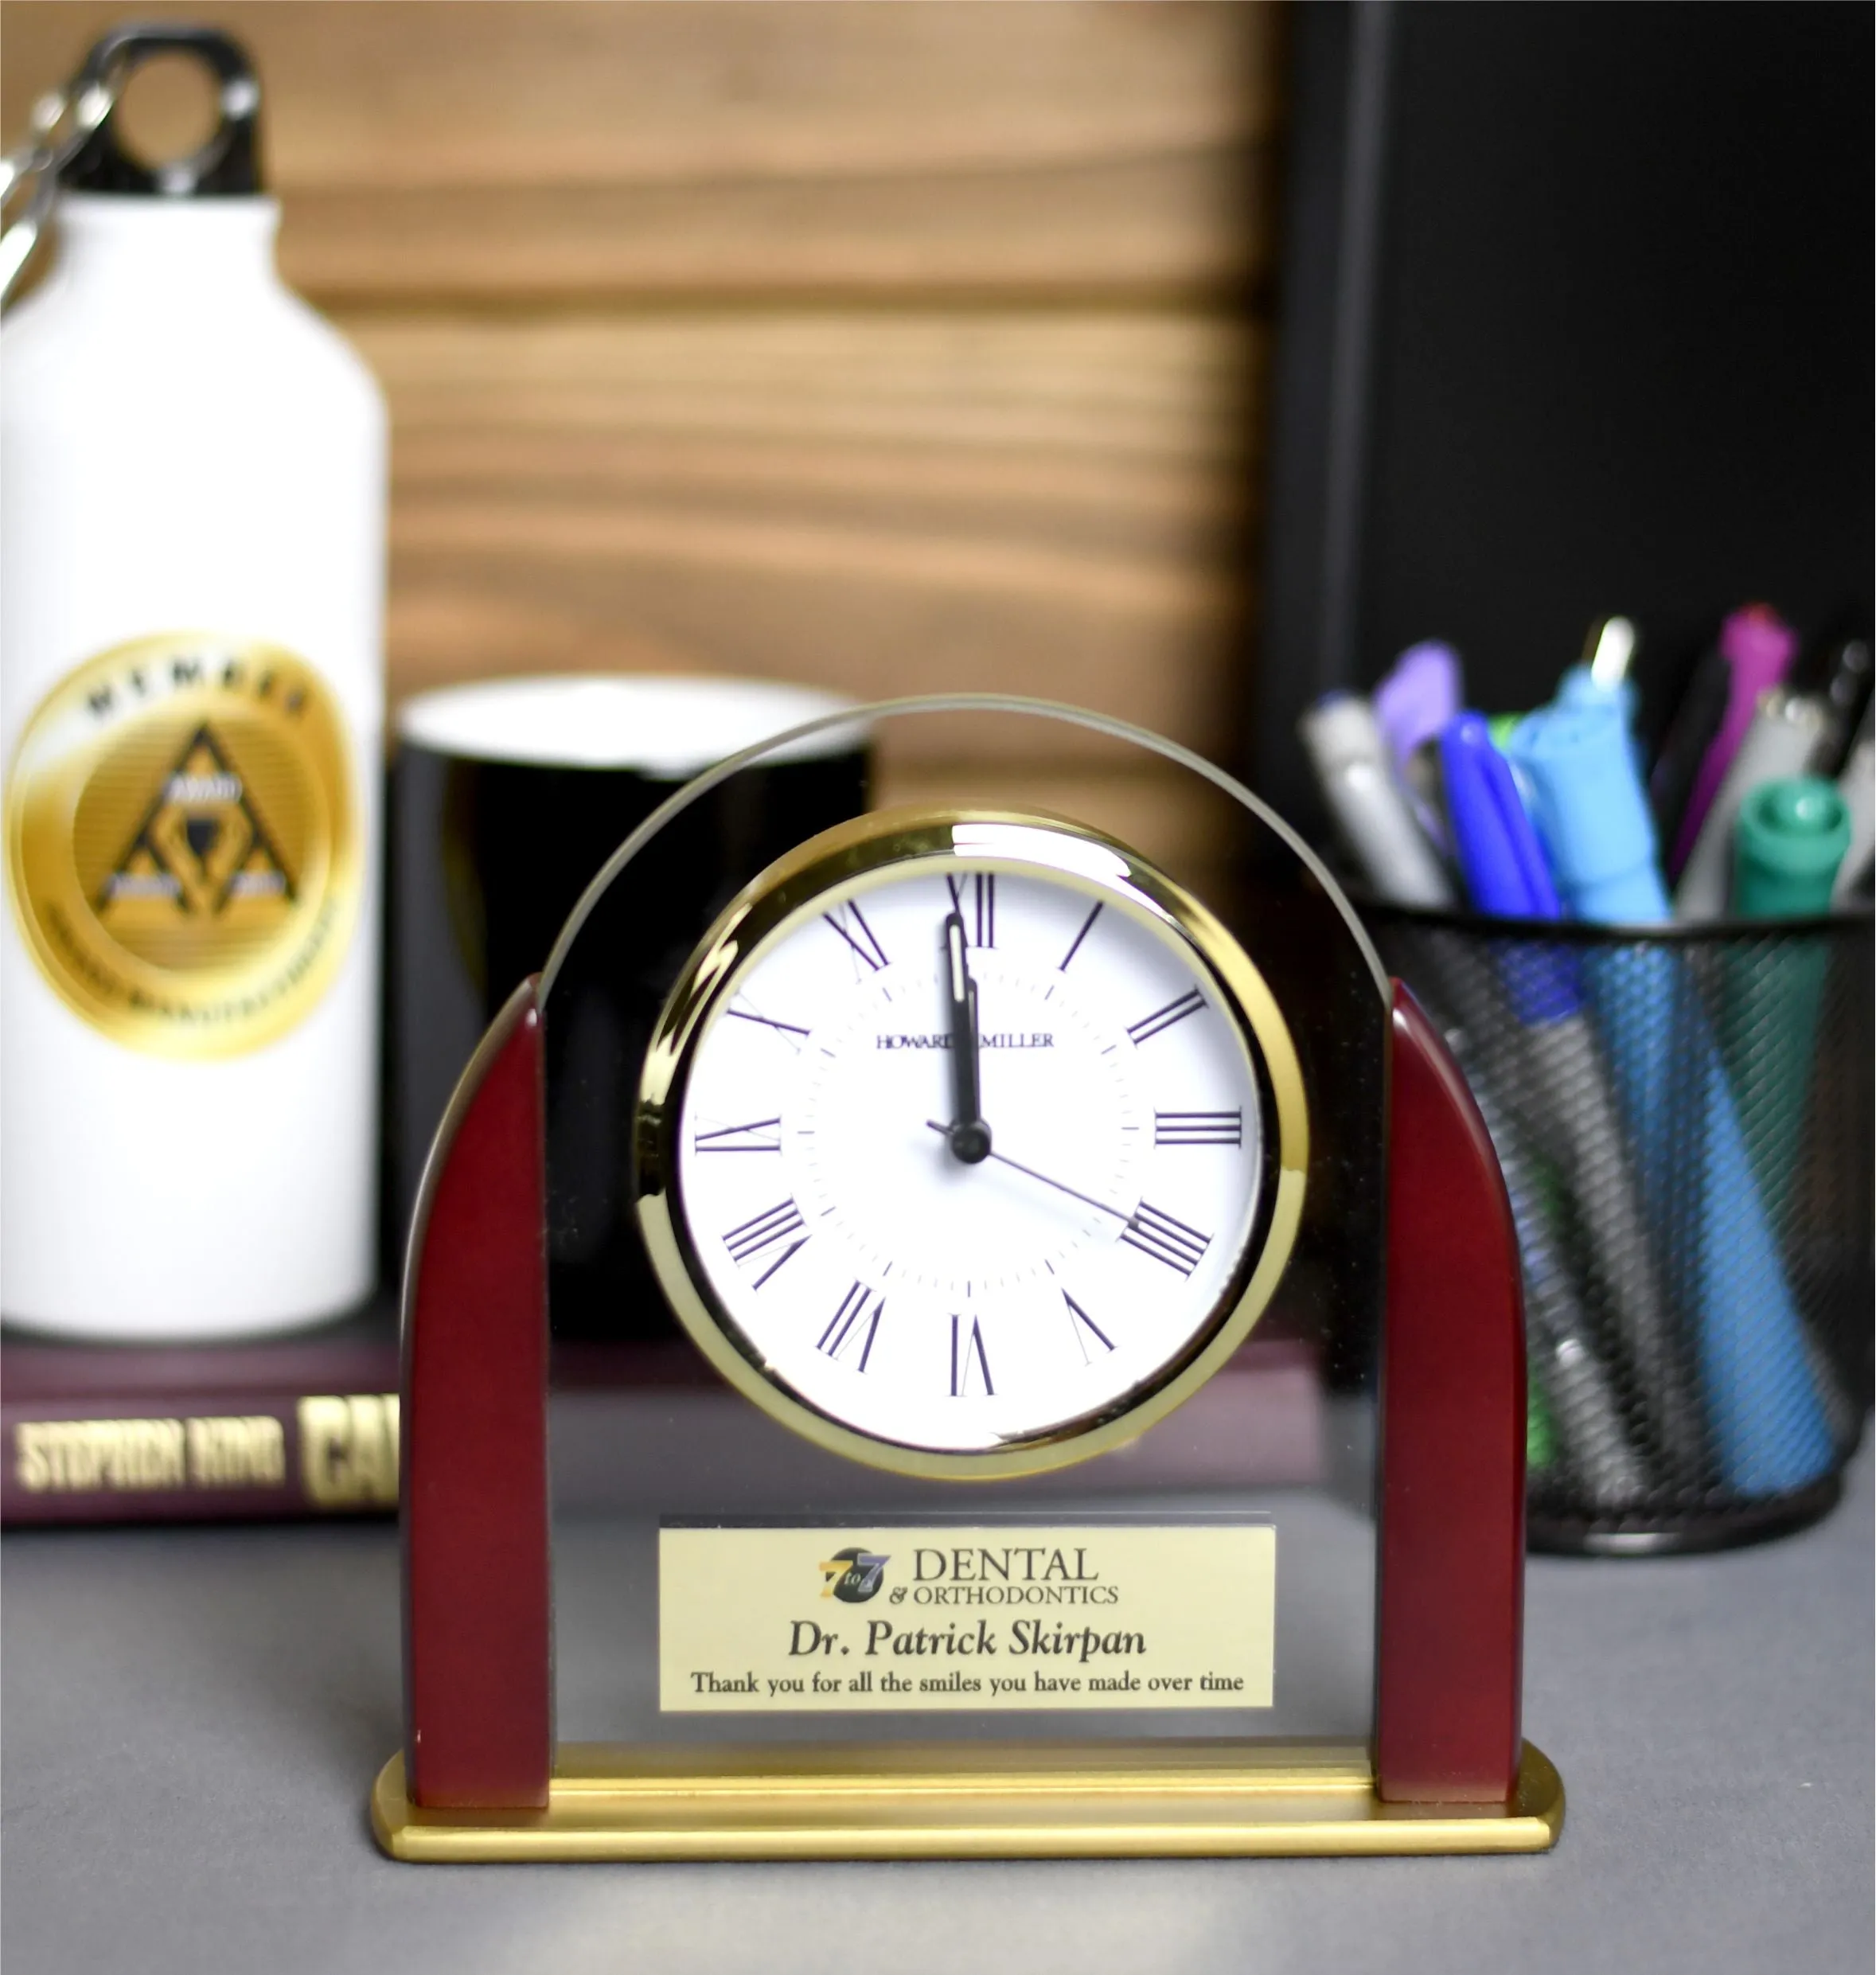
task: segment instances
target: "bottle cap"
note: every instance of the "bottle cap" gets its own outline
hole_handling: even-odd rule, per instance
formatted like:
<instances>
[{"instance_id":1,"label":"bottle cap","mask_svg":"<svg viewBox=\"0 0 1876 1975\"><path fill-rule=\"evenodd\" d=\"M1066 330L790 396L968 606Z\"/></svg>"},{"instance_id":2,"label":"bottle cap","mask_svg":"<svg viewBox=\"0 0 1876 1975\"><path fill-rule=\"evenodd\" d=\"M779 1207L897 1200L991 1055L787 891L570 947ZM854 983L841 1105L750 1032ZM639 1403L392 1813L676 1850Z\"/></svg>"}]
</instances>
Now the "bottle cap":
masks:
<instances>
[{"instance_id":1,"label":"bottle cap","mask_svg":"<svg viewBox=\"0 0 1876 1975\"><path fill-rule=\"evenodd\" d=\"M177 55L193 58L210 70L216 86L217 125L199 148L186 157L152 166L132 154L119 142L116 103L98 122L59 174L63 189L81 193L182 198L248 197L262 190L256 130L261 88L252 61L240 43L220 28L179 22L143 22L115 28L94 44L74 84L75 91L107 86L119 91L131 74L150 59Z\"/></svg>"},{"instance_id":2,"label":"bottle cap","mask_svg":"<svg viewBox=\"0 0 1876 1975\"><path fill-rule=\"evenodd\" d=\"M1508 751L1525 775L1558 887L1572 915L1585 920L1623 923L1648 923L1669 917L1669 904L1658 869L1652 819L1638 775L1625 720L1614 702L1543 708L1519 724Z\"/></svg>"},{"instance_id":3,"label":"bottle cap","mask_svg":"<svg viewBox=\"0 0 1876 1975\"><path fill-rule=\"evenodd\" d=\"M1734 908L1740 916L1767 918L1797 916L1828 911L1834 880L1849 847L1852 829L1849 808L1834 783L1807 775L1774 780L1751 790L1741 806L1736 829Z\"/></svg>"}]
</instances>

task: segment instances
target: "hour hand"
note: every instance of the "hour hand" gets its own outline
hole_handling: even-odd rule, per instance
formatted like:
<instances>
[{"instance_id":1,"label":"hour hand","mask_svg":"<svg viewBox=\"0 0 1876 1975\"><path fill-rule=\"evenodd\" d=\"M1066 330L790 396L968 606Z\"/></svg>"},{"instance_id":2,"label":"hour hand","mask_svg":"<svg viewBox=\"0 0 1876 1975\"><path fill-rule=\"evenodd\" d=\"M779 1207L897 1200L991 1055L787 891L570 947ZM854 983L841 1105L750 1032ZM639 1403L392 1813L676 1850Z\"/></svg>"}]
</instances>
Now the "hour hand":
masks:
<instances>
[{"instance_id":1,"label":"hour hand","mask_svg":"<svg viewBox=\"0 0 1876 1975\"><path fill-rule=\"evenodd\" d=\"M978 1164L991 1153L991 1134L981 1114L977 987L969 970L964 927L961 915L954 910L946 919L946 984L953 1084L953 1118L947 1134L951 1153L963 1164Z\"/></svg>"}]
</instances>

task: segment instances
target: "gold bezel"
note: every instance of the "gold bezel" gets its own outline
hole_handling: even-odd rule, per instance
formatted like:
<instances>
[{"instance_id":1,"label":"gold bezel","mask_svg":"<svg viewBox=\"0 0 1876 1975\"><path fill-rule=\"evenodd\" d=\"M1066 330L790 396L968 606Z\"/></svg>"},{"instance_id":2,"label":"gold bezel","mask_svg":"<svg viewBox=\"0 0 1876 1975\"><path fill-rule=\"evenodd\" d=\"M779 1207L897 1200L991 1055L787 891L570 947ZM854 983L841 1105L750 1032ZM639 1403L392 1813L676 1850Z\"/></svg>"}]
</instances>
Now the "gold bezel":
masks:
<instances>
[{"instance_id":1,"label":"gold bezel","mask_svg":"<svg viewBox=\"0 0 1876 1975\"><path fill-rule=\"evenodd\" d=\"M653 1267L671 1306L694 1341L728 1382L780 1423L821 1446L864 1464L922 1477L1003 1479L1067 1466L1125 1443L1174 1410L1222 1368L1261 1317L1289 1259L1301 1216L1309 1136L1301 1068L1288 1028L1266 982L1233 935L1208 909L1123 844L1086 825L1039 810L918 807L871 813L821 833L770 865L731 901L692 955L659 1016L646 1056L634 1125L636 1211ZM830 890L872 877L883 885L907 864L952 858L1011 876L1037 873L1183 937L1238 1024L1274 1126L1274 1181L1260 1244L1254 1235L1211 1321L1161 1372L1094 1413L989 1450L933 1450L880 1438L839 1422L801 1399L766 1363L687 1255L687 1242L670 1196L677 1167L676 1137L694 1050L746 966ZM1038 841L1078 846L1056 859L987 849L979 832L1014 829L1040 833ZM1089 845L1114 866L1094 876Z\"/></svg>"}]
</instances>

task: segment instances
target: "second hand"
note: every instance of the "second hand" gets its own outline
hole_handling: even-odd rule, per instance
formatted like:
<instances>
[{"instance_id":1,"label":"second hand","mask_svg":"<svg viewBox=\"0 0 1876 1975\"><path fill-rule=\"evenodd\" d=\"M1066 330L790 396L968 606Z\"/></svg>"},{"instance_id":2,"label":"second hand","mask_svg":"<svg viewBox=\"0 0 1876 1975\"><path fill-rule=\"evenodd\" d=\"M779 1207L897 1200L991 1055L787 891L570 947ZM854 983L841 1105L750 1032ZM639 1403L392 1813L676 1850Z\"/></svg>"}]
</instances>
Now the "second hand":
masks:
<instances>
[{"instance_id":1,"label":"second hand","mask_svg":"<svg viewBox=\"0 0 1876 1975\"><path fill-rule=\"evenodd\" d=\"M1133 1220L1132 1215L1086 1194L1065 1183L1043 1173L992 1148L986 1156L990 1159L1008 1165L1035 1180L1125 1222ZM927 1120L929 1128L950 1138L951 1128L936 1121Z\"/></svg>"}]
</instances>

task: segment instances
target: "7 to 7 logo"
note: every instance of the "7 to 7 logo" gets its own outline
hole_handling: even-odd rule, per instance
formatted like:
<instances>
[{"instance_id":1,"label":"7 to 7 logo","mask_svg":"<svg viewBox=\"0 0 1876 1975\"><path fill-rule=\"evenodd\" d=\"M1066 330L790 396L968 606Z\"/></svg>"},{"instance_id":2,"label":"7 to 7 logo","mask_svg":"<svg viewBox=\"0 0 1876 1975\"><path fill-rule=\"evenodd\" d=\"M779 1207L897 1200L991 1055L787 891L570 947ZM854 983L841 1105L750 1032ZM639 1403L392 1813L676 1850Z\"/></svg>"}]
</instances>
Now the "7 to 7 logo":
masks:
<instances>
[{"instance_id":1,"label":"7 to 7 logo","mask_svg":"<svg viewBox=\"0 0 1876 1975\"><path fill-rule=\"evenodd\" d=\"M870 1600L879 1590L889 1555L851 1547L837 1552L834 1557L817 1565L824 1577L823 1597L831 1597L844 1602L858 1603Z\"/></svg>"}]
</instances>

